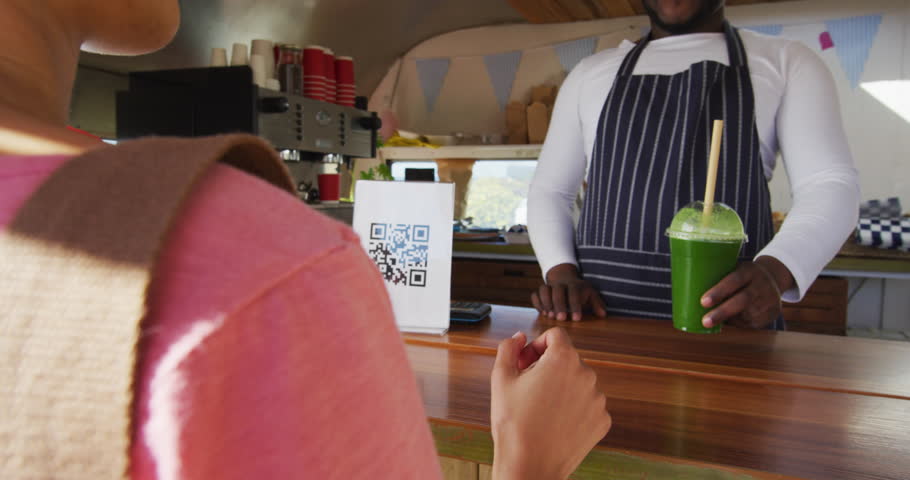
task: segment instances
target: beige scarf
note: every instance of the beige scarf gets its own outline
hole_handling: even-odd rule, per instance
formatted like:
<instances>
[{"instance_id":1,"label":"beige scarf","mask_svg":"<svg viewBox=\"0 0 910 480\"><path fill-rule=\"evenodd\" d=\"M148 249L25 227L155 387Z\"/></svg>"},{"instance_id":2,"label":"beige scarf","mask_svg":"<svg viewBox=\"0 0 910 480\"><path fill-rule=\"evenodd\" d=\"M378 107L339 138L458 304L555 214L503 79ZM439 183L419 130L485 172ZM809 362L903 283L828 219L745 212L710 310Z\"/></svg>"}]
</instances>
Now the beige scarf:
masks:
<instances>
[{"instance_id":1,"label":"beige scarf","mask_svg":"<svg viewBox=\"0 0 910 480\"><path fill-rule=\"evenodd\" d=\"M150 138L92 151L63 164L29 199L6 230L0 233L0 480L47 478L109 480L128 476L134 374L139 327L146 310L146 296L160 248L181 207L197 183L216 162L226 163L269 181L277 187L294 191L288 173L273 149L259 138L245 135L230 135L201 139Z\"/></svg>"}]
</instances>

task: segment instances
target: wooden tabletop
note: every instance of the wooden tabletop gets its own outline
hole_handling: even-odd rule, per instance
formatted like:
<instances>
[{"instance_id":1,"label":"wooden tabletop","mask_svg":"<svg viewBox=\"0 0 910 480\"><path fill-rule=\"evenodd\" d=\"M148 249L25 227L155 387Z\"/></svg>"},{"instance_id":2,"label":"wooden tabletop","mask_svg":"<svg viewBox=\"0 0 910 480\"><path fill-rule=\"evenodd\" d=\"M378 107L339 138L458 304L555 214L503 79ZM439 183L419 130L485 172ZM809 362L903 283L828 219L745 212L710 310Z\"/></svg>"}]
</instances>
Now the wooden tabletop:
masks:
<instances>
[{"instance_id":1,"label":"wooden tabletop","mask_svg":"<svg viewBox=\"0 0 910 480\"><path fill-rule=\"evenodd\" d=\"M705 336L675 332L668 322L621 318L591 319L578 323L562 323L539 318L534 310L496 306L490 320L472 326L456 326L445 336L405 335L408 352L432 423L484 431L489 429L489 376L498 342L520 330L532 337L555 325L563 325L588 364L597 372L615 422L613 429L597 450L656 458L665 461L738 469L755 474L735 478L910 479L910 344L873 340L790 333L726 329L722 334Z\"/></svg>"}]
</instances>

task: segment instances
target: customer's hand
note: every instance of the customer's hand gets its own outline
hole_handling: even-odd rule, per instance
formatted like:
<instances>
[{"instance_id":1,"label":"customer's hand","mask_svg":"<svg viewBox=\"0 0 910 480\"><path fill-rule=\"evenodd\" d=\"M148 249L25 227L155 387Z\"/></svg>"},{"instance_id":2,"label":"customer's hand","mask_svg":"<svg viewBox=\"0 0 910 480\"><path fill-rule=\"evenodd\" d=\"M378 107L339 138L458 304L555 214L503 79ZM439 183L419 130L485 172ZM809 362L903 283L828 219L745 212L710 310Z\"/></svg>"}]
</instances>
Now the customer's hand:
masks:
<instances>
[{"instance_id":1,"label":"customer's hand","mask_svg":"<svg viewBox=\"0 0 910 480\"><path fill-rule=\"evenodd\" d=\"M609 432L612 422L606 407L606 397L598 387L596 373L583 363L564 330L554 327L526 346L526 336L521 333L500 343L491 379L491 421L494 444L493 479L498 480L526 479L547 480L565 480L574 471L589 452Z\"/></svg>"},{"instance_id":2,"label":"customer's hand","mask_svg":"<svg viewBox=\"0 0 910 480\"><path fill-rule=\"evenodd\" d=\"M742 263L733 273L728 275L714 287L703 295L701 302L704 308L713 308L703 319L703 325L708 328L724 323L747 328L765 328L781 315L781 293L791 288L796 283L789 270L779 261L773 257L766 256L758 258L755 262Z\"/></svg>"},{"instance_id":3,"label":"customer's hand","mask_svg":"<svg viewBox=\"0 0 910 480\"><path fill-rule=\"evenodd\" d=\"M606 307L598 291L589 283L581 278L576 267L571 264L561 264L550 269L546 274L546 283L531 295L532 304L540 313L560 321L571 320L580 321L585 310L591 311L598 316L606 317Z\"/></svg>"}]
</instances>

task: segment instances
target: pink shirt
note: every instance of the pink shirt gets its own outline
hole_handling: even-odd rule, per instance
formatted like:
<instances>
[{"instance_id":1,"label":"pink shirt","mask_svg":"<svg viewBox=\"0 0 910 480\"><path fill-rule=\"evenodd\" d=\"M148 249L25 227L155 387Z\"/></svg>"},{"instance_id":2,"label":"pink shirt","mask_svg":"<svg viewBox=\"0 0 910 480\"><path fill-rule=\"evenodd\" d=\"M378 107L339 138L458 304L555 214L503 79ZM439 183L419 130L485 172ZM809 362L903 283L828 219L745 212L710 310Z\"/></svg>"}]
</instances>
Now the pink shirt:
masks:
<instances>
[{"instance_id":1,"label":"pink shirt","mask_svg":"<svg viewBox=\"0 0 910 480\"><path fill-rule=\"evenodd\" d=\"M354 478L439 479L440 471L422 403L399 336L381 278L350 229L304 206L299 200L231 167L217 166L188 201L169 238L150 295L150 311L142 332L136 392L135 431L131 452L133 479L350 479ZM0 157L0 225L7 225L30 194L66 157Z\"/></svg>"}]
</instances>

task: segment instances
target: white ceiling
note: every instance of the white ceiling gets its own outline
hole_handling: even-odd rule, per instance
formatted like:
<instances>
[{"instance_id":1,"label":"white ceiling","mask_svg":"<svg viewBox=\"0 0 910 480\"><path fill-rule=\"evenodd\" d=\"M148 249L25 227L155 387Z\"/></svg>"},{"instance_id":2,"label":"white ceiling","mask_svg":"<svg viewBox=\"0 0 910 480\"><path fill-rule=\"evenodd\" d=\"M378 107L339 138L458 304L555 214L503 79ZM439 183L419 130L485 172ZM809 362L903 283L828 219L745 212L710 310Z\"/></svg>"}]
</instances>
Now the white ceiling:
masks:
<instances>
[{"instance_id":1,"label":"white ceiling","mask_svg":"<svg viewBox=\"0 0 910 480\"><path fill-rule=\"evenodd\" d=\"M395 59L422 41L440 34L468 27L525 21L505 0L182 0L181 5L183 16L180 31L171 45L156 53L138 57L117 57L83 54L80 64L113 72L206 66L212 46L229 48L233 42L249 43L253 38L265 38L280 42L305 44L319 44L333 49L337 55L354 56L357 65L358 93L364 95L370 94Z\"/></svg>"}]
</instances>

